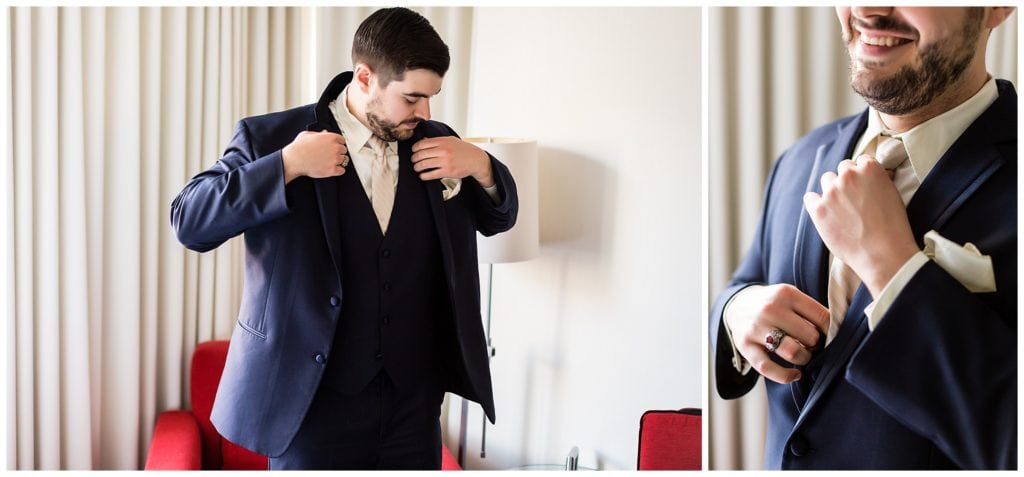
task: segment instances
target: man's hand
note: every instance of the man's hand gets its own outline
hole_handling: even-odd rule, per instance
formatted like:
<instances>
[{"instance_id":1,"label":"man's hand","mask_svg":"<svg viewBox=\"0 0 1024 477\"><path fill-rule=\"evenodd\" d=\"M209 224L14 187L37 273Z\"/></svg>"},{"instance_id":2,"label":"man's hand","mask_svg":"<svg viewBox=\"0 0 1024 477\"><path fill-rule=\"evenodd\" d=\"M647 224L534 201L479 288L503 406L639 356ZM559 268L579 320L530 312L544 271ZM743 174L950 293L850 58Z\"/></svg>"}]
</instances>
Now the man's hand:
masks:
<instances>
[{"instance_id":1,"label":"man's hand","mask_svg":"<svg viewBox=\"0 0 1024 477\"><path fill-rule=\"evenodd\" d=\"M822 194L808 192L804 197L805 206L823 241L833 255L839 258L857 274L876 298L901 267L919 250L914 240L902 199L885 169L870 156L862 155L855 161L846 160L839 164L838 173L826 172L821 178Z\"/></svg>"},{"instance_id":2,"label":"man's hand","mask_svg":"<svg viewBox=\"0 0 1024 477\"><path fill-rule=\"evenodd\" d=\"M490 159L486 152L472 144L455 137L450 136L423 139L412 145L413 154L411 159L415 170L423 181L445 178L461 179L471 175L482 187L492 187L494 183Z\"/></svg>"},{"instance_id":3,"label":"man's hand","mask_svg":"<svg viewBox=\"0 0 1024 477\"><path fill-rule=\"evenodd\" d=\"M308 176L312 178L323 178L343 175L348 162L346 140L342 135L325 131L319 132L304 131L299 133L293 141L282 149L282 155L286 184L301 176Z\"/></svg>"},{"instance_id":4,"label":"man's hand","mask_svg":"<svg viewBox=\"0 0 1024 477\"><path fill-rule=\"evenodd\" d=\"M752 286L739 291L728 305L724 318L738 351L757 372L773 381L784 384L801 379L801 374L799 370L781 366L771 360L765 345L765 338L773 329L778 328L786 334L774 353L788 362L799 365L807 364L812 356L810 350L818 345L819 333L827 333L829 318L828 309L790 284L780 284L767 286Z\"/></svg>"}]
</instances>

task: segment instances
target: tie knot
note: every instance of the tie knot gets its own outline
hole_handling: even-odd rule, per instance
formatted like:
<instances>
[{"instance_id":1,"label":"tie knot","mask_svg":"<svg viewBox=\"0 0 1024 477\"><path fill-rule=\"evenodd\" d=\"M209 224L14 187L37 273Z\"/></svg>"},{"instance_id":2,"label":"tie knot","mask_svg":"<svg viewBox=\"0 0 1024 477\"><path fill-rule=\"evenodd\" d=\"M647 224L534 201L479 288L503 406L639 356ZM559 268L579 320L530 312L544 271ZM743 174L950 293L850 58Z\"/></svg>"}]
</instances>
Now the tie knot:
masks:
<instances>
[{"instance_id":1,"label":"tie knot","mask_svg":"<svg viewBox=\"0 0 1024 477\"><path fill-rule=\"evenodd\" d=\"M368 143L376 155L378 159L386 158L387 150L389 143L375 136L371 136Z\"/></svg>"},{"instance_id":2,"label":"tie knot","mask_svg":"<svg viewBox=\"0 0 1024 477\"><path fill-rule=\"evenodd\" d=\"M901 139L884 135L879 135L875 153L875 158L886 170L893 170L897 168L908 158L908 154Z\"/></svg>"}]
</instances>

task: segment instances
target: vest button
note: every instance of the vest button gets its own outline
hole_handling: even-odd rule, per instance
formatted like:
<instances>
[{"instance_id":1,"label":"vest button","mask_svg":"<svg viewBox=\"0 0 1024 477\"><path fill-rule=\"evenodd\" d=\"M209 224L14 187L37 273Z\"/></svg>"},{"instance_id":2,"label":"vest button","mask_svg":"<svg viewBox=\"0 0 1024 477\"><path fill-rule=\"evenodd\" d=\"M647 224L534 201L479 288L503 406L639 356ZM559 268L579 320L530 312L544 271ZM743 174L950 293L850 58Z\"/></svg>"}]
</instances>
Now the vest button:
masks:
<instances>
[{"instance_id":1,"label":"vest button","mask_svg":"<svg viewBox=\"0 0 1024 477\"><path fill-rule=\"evenodd\" d=\"M335 296L331 296L329 301L332 307L336 307L338 306L340 302L339 298Z\"/></svg>"},{"instance_id":2,"label":"vest button","mask_svg":"<svg viewBox=\"0 0 1024 477\"><path fill-rule=\"evenodd\" d=\"M383 285L383 290L387 292L388 291L390 291L392 287L390 282L384 282Z\"/></svg>"},{"instance_id":3,"label":"vest button","mask_svg":"<svg viewBox=\"0 0 1024 477\"><path fill-rule=\"evenodd\" d=\"M794 436L790 442L789 447L789 451L793 456L797 457L801 457L807 454L810 450L808 443L803 437L798 436Z\"/></svg>"},{"instance_id":4,"label":"vest button","mask_svg":"<svg viewBox=\"0 0 1024 477\"><path fill-rule=\"evenodd\" d=\"M326 363L326 359L324 355L319 353L317 353L314 357L315 362L316 362L321 365Z\"/></svg>"},{"instance_id":5,"label":"vest button","mask_svg":"<svg viewBox=\"0 0 1024 477\"><path fill-rule=\"evenodd\" d=\"M386 249L382 250L381 254L383 258L389 258L391 255L391 253L389 249Z\"/></svg>"},{"instance_id":6,"label":"vest button","mask_svg":"<svg viewBox=\"0 0 1024 477\"><path fill-rule=\"evenodd\" d=\"M382 316L382 320L385 325L388 325L390 322L390 315L386 314Z\"/></svg>"}]
</instances>

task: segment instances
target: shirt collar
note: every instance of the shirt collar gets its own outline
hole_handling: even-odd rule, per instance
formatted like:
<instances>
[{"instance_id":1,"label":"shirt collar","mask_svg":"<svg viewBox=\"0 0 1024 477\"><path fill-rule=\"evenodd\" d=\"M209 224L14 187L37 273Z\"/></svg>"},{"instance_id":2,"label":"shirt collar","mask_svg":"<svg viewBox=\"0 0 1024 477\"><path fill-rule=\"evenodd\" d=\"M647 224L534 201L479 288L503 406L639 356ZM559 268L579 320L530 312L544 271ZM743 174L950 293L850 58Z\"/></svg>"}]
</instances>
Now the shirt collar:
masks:
<instances>
[{"instance_id":1,"label":"shirt collar","mask_svg":"<svg viewBox=\"0 0 1024 477\"><path fill-rule=\"evenodd\" d=\"M877 110L869 107L867 127L851 157L855 158L863 153L874 138L883 132L902 140L907 150L909 160L918 179L921 183L948 149L979 116L998 98L998 92L994 78L990 77L983 87L969 99L957 106L903 133L893 133L884 126Z\"/></svg>"},{"instance_id":2,"label":"shirt collar","mask_svg":"<svg viewBox=\"0 0 1024 477\"><path fill-rule=\"evenodd\" d=\"M347 92L349 85L344 88L336 100L330 103L329 107L337 122L342 132L346 137L346 142L350 147L357 151L364 147L368 147L372 148L368 142L373 137L373 133L354 116L347 107ZM392 151L397 151L397 142L388 142Z\"/></svg>"}]
</instances>

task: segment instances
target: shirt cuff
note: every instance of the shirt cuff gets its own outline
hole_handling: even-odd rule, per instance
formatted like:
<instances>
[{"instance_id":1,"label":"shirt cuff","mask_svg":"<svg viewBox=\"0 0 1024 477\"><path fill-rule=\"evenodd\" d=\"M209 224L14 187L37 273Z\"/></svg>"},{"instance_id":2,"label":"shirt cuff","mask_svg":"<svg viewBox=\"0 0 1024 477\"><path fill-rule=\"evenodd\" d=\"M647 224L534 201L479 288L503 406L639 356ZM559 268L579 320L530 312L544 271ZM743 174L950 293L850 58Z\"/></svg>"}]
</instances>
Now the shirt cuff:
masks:
<instances>
[{"instance_id":1,"label":"shirt cuff","mask_svg":"<svg viewBox=\"0 0 1024 477\"><path fill-rule=\"evenodd\" d=\"M499 196L497 182L490 187L484 187L483 189L485 193L489 196L492 201L494 205L501 205L501 200Z\"/></svg>"},{"instance_id":2,"label":"shirt cuff","mask_svg":"<svg viewBox=\"0 0 1024 477\"><path fill-rule=\"evenodd\" d=\"M866 306L864 312L868 320L869 330L873 331L892 304L919 269L927 263L929 259L923 251L919 251L909 259L904 264L890 280L883 289L878 298L874 301Z\"/></svg>"},{"instance_id":3,"label":"shirt cuff","mask_svg":"<svg viewBox=\"0 0 1024 477\"><path fill-rule=\"evenodd\" d=\"M764 285L752 285L742 289L736 293L728 300L723 308L723 326L729 339L731 348L733 353L732 363L735 369L742 375L747 375L752 367L748 361L739 353L730 329L728 325L728 321L725 317L729 315L729 309L734 300L740 295L756 288L762 287Z\"/></svg>"}]
</instances>

